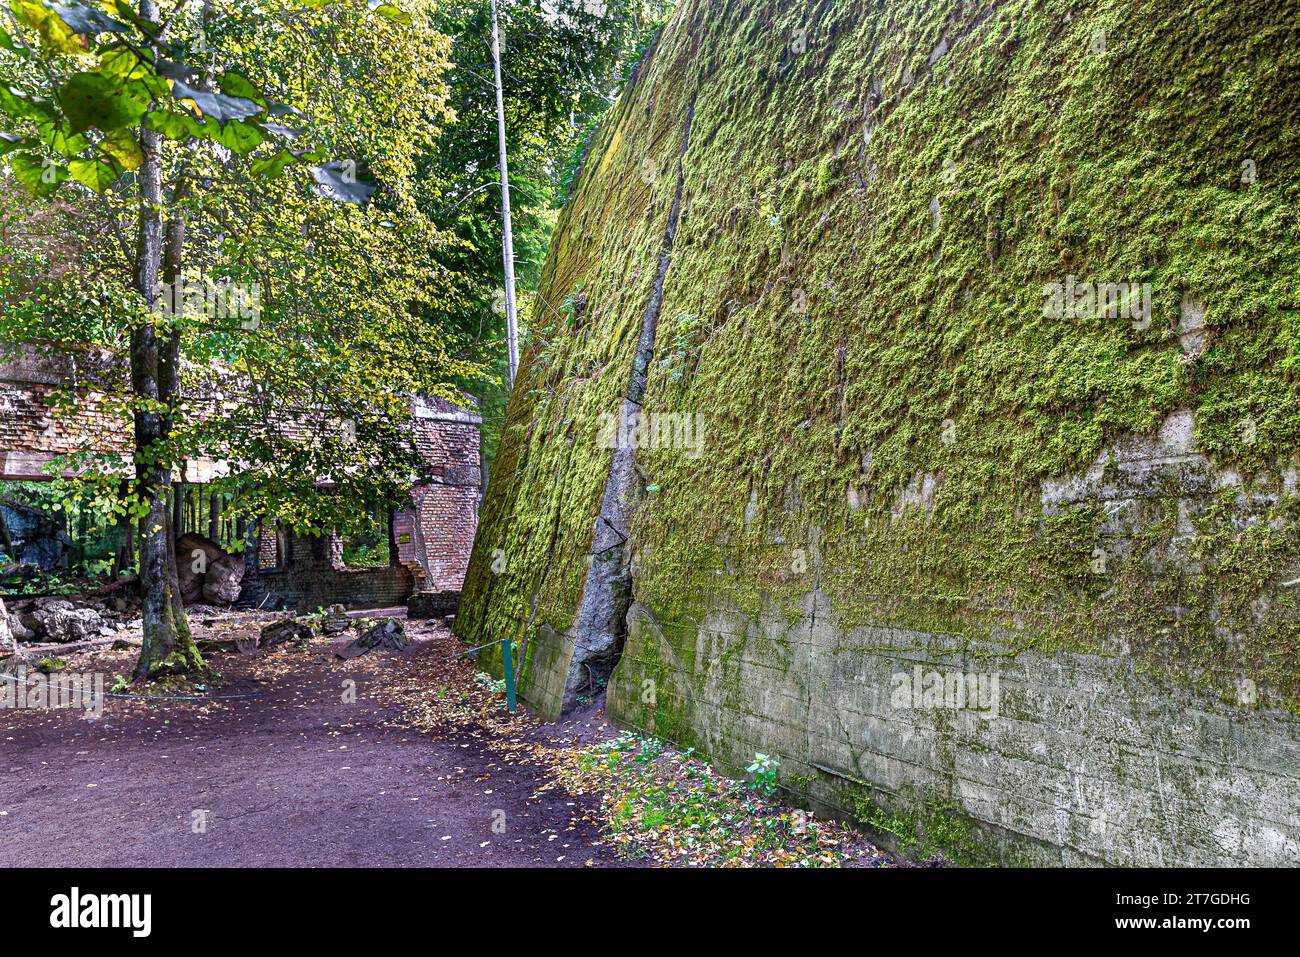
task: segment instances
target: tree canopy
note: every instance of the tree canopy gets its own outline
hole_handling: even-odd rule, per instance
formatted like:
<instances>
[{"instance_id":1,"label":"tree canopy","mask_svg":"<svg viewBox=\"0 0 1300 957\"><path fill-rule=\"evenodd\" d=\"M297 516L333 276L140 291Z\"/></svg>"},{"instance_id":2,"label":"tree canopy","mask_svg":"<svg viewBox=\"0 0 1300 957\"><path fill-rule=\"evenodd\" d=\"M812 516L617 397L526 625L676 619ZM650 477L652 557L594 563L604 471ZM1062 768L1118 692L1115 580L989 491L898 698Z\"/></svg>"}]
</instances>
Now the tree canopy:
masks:
<instances>
[{"instance_id":1,"label":"tree canopy","mask_svg":"<svg viewBox=\"0 0 1300 957\"><path fill-rule=\"evenodd\" d=\"M0 190L6 221L24 228L0 231L1 343L49 343L60 351L97 350L120 357L106 410L134 423L130 450L92 441L66 463L77 476L65 493L102 511L139 519L147 644L138 678L163 662L193 664L183 612L166 580L176 569L165 491L184 463L203 457L233 465L215 480L241 513L322 533L377 501L398 505L421 468L408 428L415 396L481 401L489 457L505 404L500 201L488 0L296 0L272 7L246 0L11 0L0 12L0 155L27 197ZM535 286L554 220L585 142L667 9L659 0L599 4L588 0L503 3L505 103L517 227L516 259L526 295ZM68 382L60 399L75 416L78 383ZM152 627L163 635L149 665Z\"/></svg>"}]
</instances>

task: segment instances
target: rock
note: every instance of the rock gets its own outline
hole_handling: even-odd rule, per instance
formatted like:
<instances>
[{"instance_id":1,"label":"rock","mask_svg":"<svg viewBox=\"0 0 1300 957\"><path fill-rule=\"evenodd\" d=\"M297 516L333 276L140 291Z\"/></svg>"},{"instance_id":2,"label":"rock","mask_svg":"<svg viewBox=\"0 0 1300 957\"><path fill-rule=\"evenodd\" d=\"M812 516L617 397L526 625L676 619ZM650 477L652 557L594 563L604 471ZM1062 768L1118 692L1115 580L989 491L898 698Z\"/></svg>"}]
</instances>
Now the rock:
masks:
<instances>
[{"instance_id":1,"label":"rock","mask_svg":"<svg viewBox=\"0 0 1300 957\"><path fill-rule=\"evenodd\" d=\"M258 639L251 638L223 638L203 639L196 642L200 654L206 657L211 654L222 654L249 653L257 649Z\"/></svg>"},{"instance_id":2,"label":"rock","mask_svg":"<svg viewBox=\"0 0 1300 957\"><path fill-rule=\"evenodd\" d=\"M10 613L7 620L9 630L13 637L18 642L30 642L36 640L37 636L36 632L25 624L21 615L17 613Z\"/></svg>"},{"instance_id":3,"label":"rock","mask_svg":"<svg viewBox=\"0 0 1300 957\"><path fill-rule=\"evenodd\" d=\"M16 648L16 640L9 622L9 618L4 603L3 598L0 598L0 653L7 652L13 652Z\"/></svg>"},{"instance_id":4,"label":"rock","mask_svg":"<svg viewBox=\"0 0 1300 957\"><path fill-rule=\"evenodd\" d=\"M61 643L77 641L98 637L105 625L102 616L92 608L74 608L70 601L63 600L53 600L42 603L31 615L40 625L47 641Z\"/></svg>"},{"instance_id":5,"label":"rock","mask_svg":"<svg viewBox=\"0 0 1300 957\"><path fill-rule=\"evenodd\" d=\"M40 538L47 534L52 534L58 529L38 510L25 504L9 501L0 502L0 515L5 521L9 533L17 548L17 542Z\"/></svg>"},{"instance_id":6,"label":"rock","mask_svg":"<svg viewBox=\"0 0 1300 957\"><path fill-rule=\"evenodd\" d=\"M273 622L262 629L259 646L264 648L276 646L287 641L304 642L310 640L313 634L310 625L293 618L289 618Z\"/></svg>"},{"instance_id":7,"label":"rock","mask_svg":"<svg viewBox=\"0 0 1300 957\"><path fill-rule=\"evenodd\" d=\"M33 610L30 609L26 611L18 612L16 616L22 627L30 637L26 640L39 640L43 633L43 626L40 620L35 615Z\"/></svg>"},{"instance_id":8,"label":"rock","mask_svg":"<svg viewBox=\"0 0 1300 957\"><path fill-rule=\"evenodd\" d=\"M217 544L202 536L188 532L176 541L177 576L183 603L187 605L193 604L201 599L208 566L225 554Z\"/></svg>"},{"instance_id":9,"label":"rock","mask_svg":"<svg viewBox=\"0 0 1300 957\"><path fill-rule=\"evenodd\" d=\"M226 554L209 564L202 590L203 599L215 605L225 607L232 605L239 598L242 582L246 569L243 559L232 555Z\"/></svg>"},{"instance_id":10,"label":"rock","mask_svg":"<svg viewBox=\"0 0 1300 957\"><path fill-rule=\"evenodd\" d=\"M60 567L70 541L64 532L56 536L28 541L18 551L18 557L21 563L34 566L45 572L53 571Z\"/></svg>"},{"instance_id":11,"label":"rock","mask_svg":"<svg viewBox=\"0 0 1300 957\"><path fill-rule=\"evenodd\" d=\"M329 607L321 623L322 631L325 635L335 635L345 631L352 625L352 620L348 617L344 606L340 604L334 604Z\"/></svg>"},{"instance_id":12,"label":"rock","mask_svg":"<svg viewBox=\"0 0 1300 957\"><path fill-rule=\"evenodd\" d=\"M194 533L187 533L177 540L176 547L178 581L183 603L190 606L202 600L217 606L226 607L237 601L245 569L243 559L229 554L213 541Z\"/></svg>"},{"instance_id":13,"label":"rock","mask_svg":"<svg viewBox=\"0 0 1300 957\"><path fill-rule=\"evenodd\" d=\"M348 659L359 657L381 646L390 650L403 651L408 647L404 626L400 619L388 618L365 630L362 635L336 653L339 658Z\"/></svg>"},{"instance_id":14,"label":"rock","mask_svg":"<svg viewBox=\"0 0 1300 957\"><path fill-rule=\"evenodd\" d=\"M20 568L26 566L35 570L49 572L63 566L70 543L67 533L60 528L58 522L36 508L17 502L3 502L0 506L14 552L12 556L20 562Z\"/></svg>"}]
</instances>

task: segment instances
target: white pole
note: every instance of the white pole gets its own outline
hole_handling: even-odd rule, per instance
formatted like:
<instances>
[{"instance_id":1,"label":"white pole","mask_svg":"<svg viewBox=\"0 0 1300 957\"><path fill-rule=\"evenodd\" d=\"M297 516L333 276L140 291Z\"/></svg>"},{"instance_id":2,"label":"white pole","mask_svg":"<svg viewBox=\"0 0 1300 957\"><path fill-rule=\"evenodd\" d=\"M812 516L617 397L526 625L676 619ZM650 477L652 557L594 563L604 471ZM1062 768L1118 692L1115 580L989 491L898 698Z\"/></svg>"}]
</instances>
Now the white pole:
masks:
<instances>
[{"instance_id":1,"label":"white pole","mask_svg":"<svg viewBox=\"0 0 1300 957\"><path fill-rule=\"evenodd\" d=\"M513 388L519 364L518 333L516 311L512 233L511 222L511 206L508 181L507 152L502 85L502 73L498 33L497 0L492 0L492 47L495 71L495 87L498 125L503 227L503 256L507 321L509 376L510 384Z\"/></svg>"}]
</instances>

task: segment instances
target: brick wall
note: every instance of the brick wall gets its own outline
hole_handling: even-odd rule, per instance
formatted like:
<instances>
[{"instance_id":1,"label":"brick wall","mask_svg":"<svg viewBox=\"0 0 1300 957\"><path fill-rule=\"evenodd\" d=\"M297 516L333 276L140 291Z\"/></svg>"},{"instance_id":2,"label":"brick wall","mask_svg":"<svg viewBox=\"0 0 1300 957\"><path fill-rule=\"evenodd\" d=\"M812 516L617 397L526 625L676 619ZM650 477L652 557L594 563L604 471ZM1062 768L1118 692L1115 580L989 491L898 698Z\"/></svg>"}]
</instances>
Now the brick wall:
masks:
<instances>
[{"instance_id":1,"label":"brick wall","mask_svg":"<svg viewBox=\"0 0 1300 957\"><path fill-rule=\"evenodd\" d=\"M370 607L401 604L416 589L446 596L461 591L477 524L479 488L479 416L435 397L413 402L410 424L413 442L426 467L413 488L411 507L393 513L393 566L379 569L348 569L341 565L341 543L296 536L268 525L262 528L251 556L242 603L280 601L292 607L312 608L338 602ZM44 469L57 457L85 449L129 455L131 447L130 421L112 415L110 396L124 389L124 358L105 351L69 356L28 345L0 352L0 479L48 479ZM186 479L203 482L224 469L224 463L192 462ZM199 404L224 402L227 383L217 383L206 395L190 400ZM66 411L58 408L58 395L70 384L77 388L75 404ZM288 434L304 431L296 416L287 413L283 423ZM326 548L323 558L316 555L317 548Z\"/></svg>"},{"instance_id":2,"label":"brick wall","mask_svg":"<svg viewBox=\"0 0 1300 957\"><path fill-rule=\"evenodd\" d=\"M241 606L290 609L300 612L308 612L337 603L360 608L394 607L405 603L415 588L416 577L408 567L396 561L388 566L357 569L342 567L339 560L341 544L337 536L301 536L289 532L282 566L274 568L251 567L247 569L239 602ZM269 529L260 542L275 541L275 531Z\"/></svg>"},{"instance_id":3,"label":"brick wall","mask_svg":"<svg viewBox=\"0 0 1300 957\"><path fill-rule=\"evenodd\" d=\"M0 478L29 479L49 478L42 469L57 457L92 447L104 452L128 455L131 449L131 433L128 421L113 414L105 389L121 388L111 369L112 354L95 352L72 360L62 356L44 356L33 347L21 347L14 356L0 353ZM62 383L79 383L75 414L61 414L58 409Z\"/></svg>"},{"instance_id":4,"label":"brick wall","mask_svg":"<svg viewBox=\"0 0 1300 957\"><path fill-rule=\"evenodd\" d=\"M438 400L416 410L416 445L425 461L431 463L424 480L413 489L414 508L403 528L405 534L410 534L417 552L424 556L422 590L437 592L459 592L464 582L477 525L480 489L479 442L479 418Z\"/></svg>"}]
</instances>

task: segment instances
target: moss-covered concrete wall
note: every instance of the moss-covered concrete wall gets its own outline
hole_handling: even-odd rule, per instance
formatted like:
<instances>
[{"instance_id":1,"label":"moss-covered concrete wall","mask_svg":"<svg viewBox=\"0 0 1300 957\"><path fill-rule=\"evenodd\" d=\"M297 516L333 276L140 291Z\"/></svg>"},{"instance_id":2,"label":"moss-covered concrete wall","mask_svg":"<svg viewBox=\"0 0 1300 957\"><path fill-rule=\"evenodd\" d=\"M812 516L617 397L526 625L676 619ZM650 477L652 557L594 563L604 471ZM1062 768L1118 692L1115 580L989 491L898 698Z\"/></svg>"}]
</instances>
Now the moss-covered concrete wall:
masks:
<instances>
[{"instance_id":1,"label":"moss-covered concrete wall","mask_svg":"<svg viewBox=\"0 0 1300 957\"><path fill-rule=\"evenodd\" d=\"M644 442L635 455L640 481L627 542L635 605L607 707L614 718L699 747L730 770L761 750L782 760L782 783L814 804L856 818L915 853L941 846L958 859L1135 863L1300 862L1300 549L1295 446L1300 426L1300 59L1294 3L1152 0L820 3L684 0L591 146L547 263L533 340L513 397L457 623L465 638L518 637L524 696L544 713L559 713L610 459L602 416L618 415L679 180L683 197L666 276L645 413L690 415L702 442ZM931 677L998 680L995 710L923 695Z\"/></svg>"}]
</instances>

